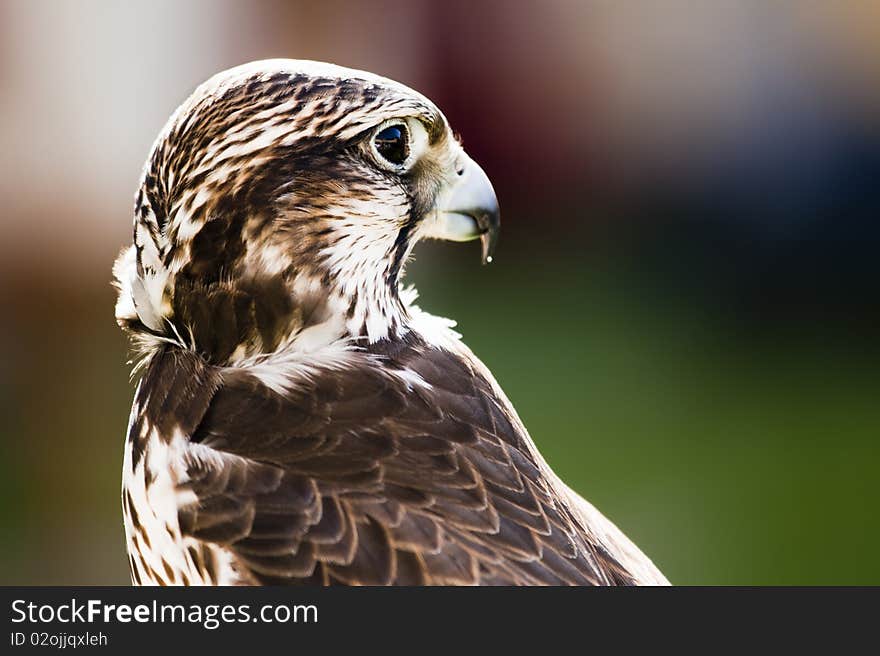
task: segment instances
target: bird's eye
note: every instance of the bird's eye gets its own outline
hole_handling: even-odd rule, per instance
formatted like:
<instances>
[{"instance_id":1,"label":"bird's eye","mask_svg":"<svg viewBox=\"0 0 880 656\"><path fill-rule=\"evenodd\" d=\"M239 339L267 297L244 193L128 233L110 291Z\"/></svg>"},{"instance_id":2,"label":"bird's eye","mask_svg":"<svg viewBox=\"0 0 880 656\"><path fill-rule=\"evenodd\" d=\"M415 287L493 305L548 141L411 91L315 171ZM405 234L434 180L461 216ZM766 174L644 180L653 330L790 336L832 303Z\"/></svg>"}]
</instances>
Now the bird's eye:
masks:
<instances>
[{"instance_id":1,"label":"bird's eye","mask_svg":"<svg viewBox=\"0 0 880 656\"><path fill-rule=\"evenodd\" d=\"M387 162L395 166L402 166L410 155L409 132L407 126L402 123L396 123L382 128L374 135L372 142L376 153Z\"/></svg>"}]
</instances>

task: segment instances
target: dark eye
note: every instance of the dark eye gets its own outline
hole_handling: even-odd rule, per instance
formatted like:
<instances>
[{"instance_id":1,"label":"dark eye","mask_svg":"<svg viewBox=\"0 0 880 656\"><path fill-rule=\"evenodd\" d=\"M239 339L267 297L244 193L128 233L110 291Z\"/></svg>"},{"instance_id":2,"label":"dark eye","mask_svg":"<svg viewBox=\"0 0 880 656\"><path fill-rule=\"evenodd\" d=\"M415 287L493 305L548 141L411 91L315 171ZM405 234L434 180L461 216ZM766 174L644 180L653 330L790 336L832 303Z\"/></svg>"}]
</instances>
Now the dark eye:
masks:
<instances>
[{"instance_id":1,"label":"dark eye","mask_svg":"<svg viewBox=\"0 0 880 656\"><path fill-rule=\"evenodd\" d=\"M404 163L409 155L409 136L407 128L404 124L393 124L384 128L373 137L373 143L376 151L382 158L395 165L400 165Z\"/></svg>"}]
</instances>

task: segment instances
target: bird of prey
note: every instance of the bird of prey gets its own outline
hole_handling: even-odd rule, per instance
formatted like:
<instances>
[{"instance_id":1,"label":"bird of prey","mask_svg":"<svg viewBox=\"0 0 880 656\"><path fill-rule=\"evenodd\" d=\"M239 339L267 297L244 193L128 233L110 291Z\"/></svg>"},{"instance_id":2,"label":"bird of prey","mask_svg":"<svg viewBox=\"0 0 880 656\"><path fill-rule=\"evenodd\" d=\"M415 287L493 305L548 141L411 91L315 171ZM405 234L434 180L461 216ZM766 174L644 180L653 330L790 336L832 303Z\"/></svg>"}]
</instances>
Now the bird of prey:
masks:
<instances>
[{"instance_id":1,"label":"bird of prey","mask_svg":"<svg viewBox=\"0 0 880 656\"><path fill-rule=\"evenodd\" d=\"M664 576L612 523L564 484L548 467L493 375L462 342L451 321L424 313L400 279L413 247L420 239L481 240L483 261L491 260L499 224L498 204L488 176L465 153L440 110L421 94L381 76L317 62L271 59L221 72L197 88L172 116L151 149L135 199L133 241L114 265L117 322L132 338L139 376L125 446L122 499L131 575L134 584L546 585L666 584Z\"/></svg>"}]
</instances>

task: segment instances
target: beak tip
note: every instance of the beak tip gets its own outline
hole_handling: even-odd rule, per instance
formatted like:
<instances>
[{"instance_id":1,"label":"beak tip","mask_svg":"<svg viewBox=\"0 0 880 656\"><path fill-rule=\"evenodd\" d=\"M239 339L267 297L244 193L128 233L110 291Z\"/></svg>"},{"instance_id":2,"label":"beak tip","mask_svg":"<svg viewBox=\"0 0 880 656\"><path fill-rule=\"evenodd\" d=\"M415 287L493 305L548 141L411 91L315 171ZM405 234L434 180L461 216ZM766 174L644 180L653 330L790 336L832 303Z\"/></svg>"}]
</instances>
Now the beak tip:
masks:
<instances>
[{"instance_id":1,"label":"beak tip","mask_svg":"<svg viewBox=\"0 0 880 656\"><path fill-rule=\"evenodd\" d=\"M480 235L482 258L482 264L486 265L493 262L493 258L498 238L498 224L497 219L486 228Z\"/></svg>"}]
</instances>

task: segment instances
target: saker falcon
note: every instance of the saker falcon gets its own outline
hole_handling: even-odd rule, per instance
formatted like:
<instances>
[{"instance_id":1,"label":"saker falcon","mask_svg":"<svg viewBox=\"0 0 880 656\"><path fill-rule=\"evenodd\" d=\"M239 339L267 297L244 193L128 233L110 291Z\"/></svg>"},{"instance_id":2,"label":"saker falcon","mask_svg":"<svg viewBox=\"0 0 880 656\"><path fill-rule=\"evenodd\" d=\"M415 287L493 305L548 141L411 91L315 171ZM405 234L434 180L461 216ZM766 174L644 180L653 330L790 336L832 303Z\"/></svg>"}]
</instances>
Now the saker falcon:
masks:
<instances>
[{"instance_id":1,"label":"saker falcon","mask_svg":"<svg viewBox=\"0 0 880 656\"><path fill-rule=\"evenodd\" d=\"M152 148L135 198L133 241L116 262L117 320L133 341L140 375L126 439L122 498L131 574L134 584L564 585L667 584L661 572L609 521L563 483L548 467L492 374L461 341L451 321L429 315L415 306L415 290L400 285L405 263L419 239L481 240L483 260L490 261L499 225L498 202L485 172L465 154L442 114L427 98L396 82L364 72L316 62L273 59L237 67L209 79L174 113Z\"/></svg>"}]
</instances>

